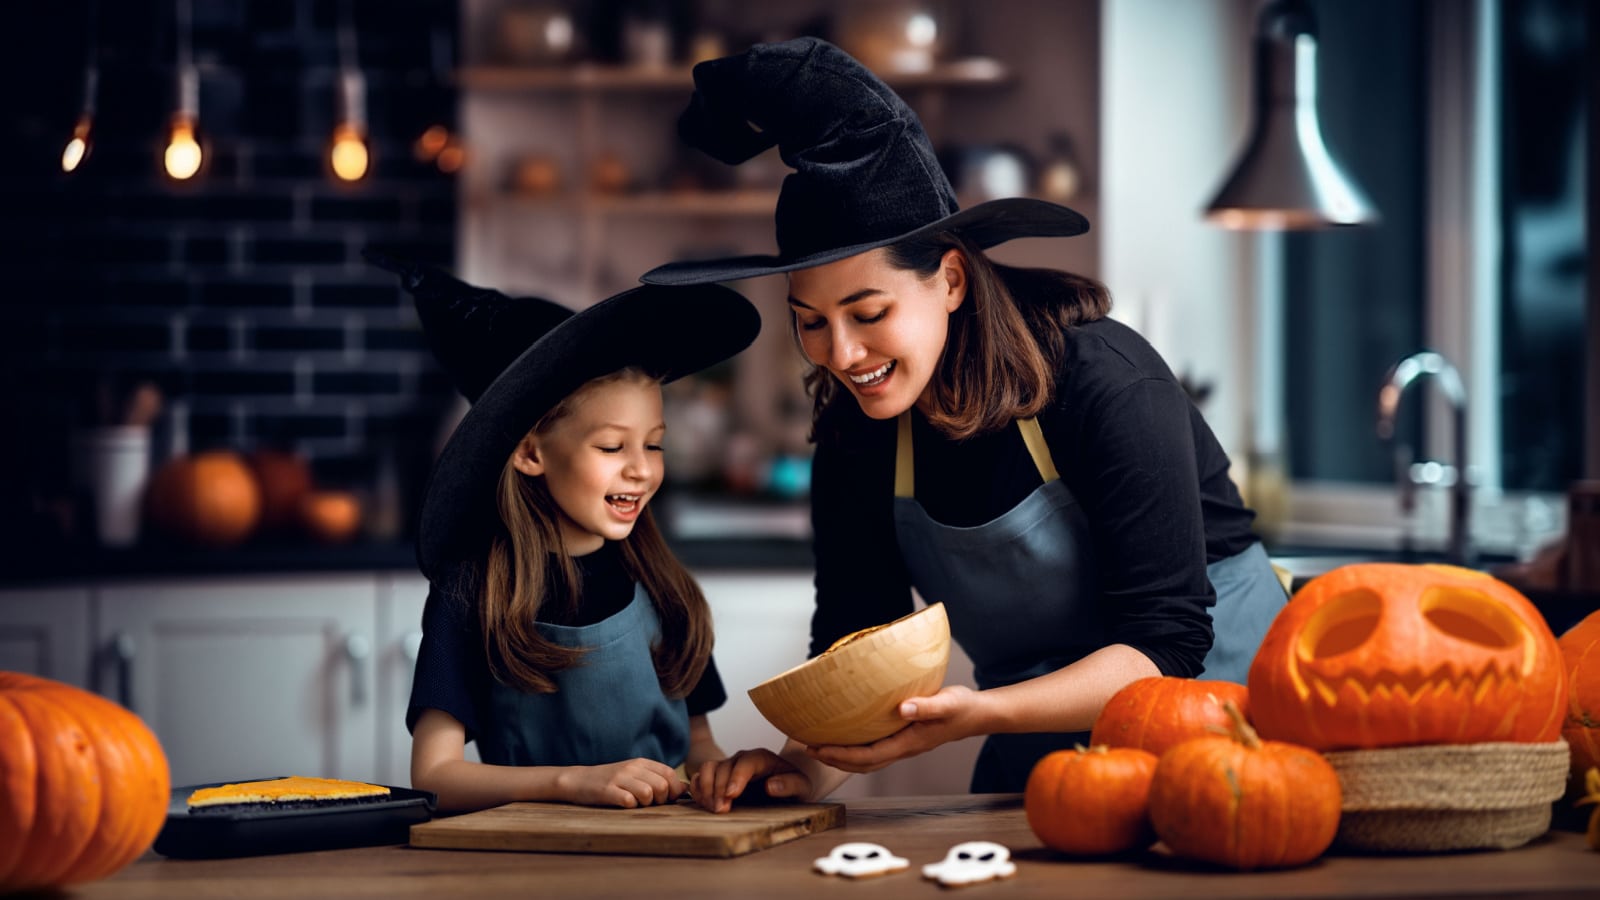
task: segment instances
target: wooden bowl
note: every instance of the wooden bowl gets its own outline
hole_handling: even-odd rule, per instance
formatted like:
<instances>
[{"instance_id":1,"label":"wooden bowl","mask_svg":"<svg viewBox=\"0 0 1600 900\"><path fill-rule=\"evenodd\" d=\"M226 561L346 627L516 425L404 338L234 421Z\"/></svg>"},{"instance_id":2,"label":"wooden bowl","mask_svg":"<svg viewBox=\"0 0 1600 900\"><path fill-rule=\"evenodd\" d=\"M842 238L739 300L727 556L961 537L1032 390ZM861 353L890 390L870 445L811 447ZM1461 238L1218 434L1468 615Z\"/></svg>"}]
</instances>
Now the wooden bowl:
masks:
<instances>
[{"instance_id":1,"label":"wooden bowl","mask_svg":"<svg viewBox=\"0 0 1600 900\"><path fill-rule=\"evenodd\" d=\"M824 653L748 690L749 697L765 718L787 736L807 745L850 745L870 743L893 734L907 725L898 714L899 703L911 697L932 695L942 687L950 652L950 628L943 605L938 603L884 625L854 633L838 641Z\"/></svg>"}]
</instances>

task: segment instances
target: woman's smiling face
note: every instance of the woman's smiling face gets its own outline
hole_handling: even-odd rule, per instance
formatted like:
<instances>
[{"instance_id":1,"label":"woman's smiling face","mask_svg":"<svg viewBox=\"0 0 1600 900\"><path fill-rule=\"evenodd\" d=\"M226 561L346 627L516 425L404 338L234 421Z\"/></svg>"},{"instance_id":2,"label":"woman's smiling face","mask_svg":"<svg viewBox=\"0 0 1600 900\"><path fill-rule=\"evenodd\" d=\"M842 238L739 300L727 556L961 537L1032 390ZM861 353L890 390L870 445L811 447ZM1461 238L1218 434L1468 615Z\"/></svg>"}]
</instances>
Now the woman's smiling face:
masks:
<instances>
[{"instance_id":1,"label":"woman's smiling face","mask_svg":"<svg viewBox=\"0 0 1600 900\"><path fill-rule=\"evenodd\" d=\"M853 395L869 418L890 419L920 403L945 348L950 313L959 307L966 294L966 263L958 250L946 252L939 270L929 277L890 265L885 251L880 249L789 274L789 301L804 355L815 365L829 371Z\"/></svg>"}]
</instances>

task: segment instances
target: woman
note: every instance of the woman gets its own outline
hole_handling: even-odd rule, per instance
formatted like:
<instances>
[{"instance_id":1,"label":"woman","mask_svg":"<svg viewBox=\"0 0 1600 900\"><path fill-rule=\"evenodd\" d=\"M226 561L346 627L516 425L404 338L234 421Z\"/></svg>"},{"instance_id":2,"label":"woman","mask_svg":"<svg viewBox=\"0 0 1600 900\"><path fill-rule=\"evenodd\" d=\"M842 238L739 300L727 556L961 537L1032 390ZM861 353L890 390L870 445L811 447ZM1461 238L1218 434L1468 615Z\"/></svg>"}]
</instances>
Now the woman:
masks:
<instances>
[{"instance_id":1,"label":"woman","mask_svg":"<svg viewBox=\"0 0 1600 900\"><path fill-rule=\"evenodd\" d=\"M850 772L865 772L967 736L988 735L972 780L973 791L1017 791L1044 753L1082 741L1108 697L1136 678L1161 674L1243 681L1251 656L1285 597L1228 474L1226 455L1165 364L1138 334L1106 317L1110 300L1099 283L1063 272L1009 268L990 261L983 250L1013 237L1081 234L1089 224L1068 208L1029 199L998 200L961 211L914 114L897 96L846 54L820 40L798 39L697 66L697 92L679 127L687 142L733 164L775 143L791 167L776 209L779 256L666 265L644 276L650 282L683 285L787 272L798 343L812 364L817 446L813 477L817 604L812 637L813 655L844 634L910 612L912 586L929 602L945 602L956 639L974 662L978 692L955 685L900 707L909 727L870 746L750 750L701 769L692 787L699 802L720 812L758 777L770 796L824 797Z\"/></svg>"}]
</instances>

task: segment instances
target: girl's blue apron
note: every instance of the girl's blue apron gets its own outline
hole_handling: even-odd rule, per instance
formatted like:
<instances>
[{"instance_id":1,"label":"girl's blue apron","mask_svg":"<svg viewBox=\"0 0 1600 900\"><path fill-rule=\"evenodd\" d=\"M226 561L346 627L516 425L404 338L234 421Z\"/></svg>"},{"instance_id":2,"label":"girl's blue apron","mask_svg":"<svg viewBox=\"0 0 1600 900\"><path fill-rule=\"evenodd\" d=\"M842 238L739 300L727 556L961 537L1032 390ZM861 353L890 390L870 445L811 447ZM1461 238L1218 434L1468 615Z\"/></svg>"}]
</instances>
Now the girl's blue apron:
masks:
<instances>
[{"instance_id":1,"label":"girl's blue apron","mask_svg":"<svg viewBox=\"0 0 1600 900\"><path fill-rule=\"evenodd\" d=\"M542 637L563 647L587 649L578 665L555 673L556 693L527 693L495 681L491 689L491 718L477 739L482 761L498 765L599 765L643 757L677 767L687 758L689 730L685 700L667 698L662 692L650 650L660 635L659 620L649 596L640 584L627 608L597 623L579 627L536 623Z\"/></svg>"},{"instance_id":2,"label":"girl's blue apron","mask_svg":"<svg viewBox=\"0 0 1600 900\"><path fill-rule=\"evenodd\" d=\"M927 603L944 602L955 639L972 660L979 689L1012 684L1061 669L1109 641L1108 619L1098 596L1096 562L1087 517L1058 474L1036 419L1016 423L1045 484L1000 517L975 527L951 527L934 521L915 500L910 412L900 416L896 464L894 513L898 542L913 585ZM1200 677L1244 683L1250 663L1269 625L1286 601L1286 594L1259 542L1206 568L1217 597L1212 613L1215 638ZM1088 742L1088 732L1070 733L995 734L988 737L980 753L970 788L975 792L1021 792L1034 765L1045 753Z\"/></svg>"}]
</instances>

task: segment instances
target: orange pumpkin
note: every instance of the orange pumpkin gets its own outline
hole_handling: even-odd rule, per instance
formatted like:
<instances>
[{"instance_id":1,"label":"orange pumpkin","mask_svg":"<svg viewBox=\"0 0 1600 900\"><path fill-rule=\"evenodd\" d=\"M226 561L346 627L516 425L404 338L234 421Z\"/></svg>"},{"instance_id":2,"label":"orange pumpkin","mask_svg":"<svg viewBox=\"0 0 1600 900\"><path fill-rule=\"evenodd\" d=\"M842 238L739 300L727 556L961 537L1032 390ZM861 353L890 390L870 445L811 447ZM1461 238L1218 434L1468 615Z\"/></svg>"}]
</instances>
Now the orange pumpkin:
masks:
<instances>
[{"instance_id":1,"label":"orange pumpkin","mask_svg":"<svg viewBox=\"0 0 1600 900\"><path fill-rule=\"evenodd\" d=\"M1275 619L1253 661L1248 678L1252 720L1263 736L1324 750L1372 748L1434 743L1551 742L1559 736L1566 699L1566 676L1557 642L1537 609L1512 587L1484 573L1443 565L1359 564L1333 570L1308 583Z\"/></svg>"},{"instance_id":2,"label":"orange pumpkin","mask_svg":"<svg viewBox=\"0 0 1600 900\"><path fill-rule=\"evenodd\" d=\"M362 522L362 508L359 500L354 494L343 491L313 491L306 494L300 502L299 514L300 522L307 533L317 541L330 544L342 543L354 537L359 530Z\"/></svg>"},{"instance_id":3,"label":"orange pumpkin","mask_svg":"<svg viewBox=\"0 0 1600 900\"><path fill-rule=\"evenodd\" d=\"M59 682L13 672L0 672L0 893L43 889L105 877L135 859L151 845L165 821L170 791L168 762L156 738L137 716L105 698Z\"/></svg>"},{"instance_id":4,"label":"orange pumpkin","mask_svg":"<svg viewBox=\"0 0 1600 900\"><path fill-rule=\"evenodd\" d=\"M1158 756L1167 749L1189 738L1209 735L1227 727L1230 721L1222 705L1230 700L1249 718L1248 689L1238 683L1161 676L1137 679L1119 690L1108 701L1094 722L1090 744L1140 748Z\"/></svg>"},{"instance_id":5,"label":"orange pumpkin","mask_svg":"<svg viewBox=\"0 0 1600 900\"><path fill-rule=\"evenodd\" d=\"M259 521L262 505L260 489L250 469L237 454L227 451L211 451L187 457L178 457L164 464L152 478L147 499L147 511L152 522L162 531L184 542L213 547L231 546L249 537Z\"/></svg>"},{"instance_id":6,"label":"orange pumpkin","mask_svg":"<svg viewBox=\"0 0 1600 900\"><path fill-rule=\"evenodd\" d=\"M1568 680L1568 704L1562 731L1571 751L1571 771L1576 778L1580 778L1591 769L1600 767L1600 610L1590 614L1563 634L1558 641L1565 663Z\"/></svg>"},{"instance_id":7,"label":"orange pumpkin","mask_svg":"<svg viewBox=\"0 0 1600 900\"><path fill-rule=\"evenodd\" d=\"M1083 855L1105 855L1148 847L1155 840L1148 816L1148 794L1158 757L1141 749L1097 747L1080 748L1056 751L1044 756L1031 771L1025 790L1025 810L1029 826L1044 845L1061 852Z\"/></svg>"},{"instance_id":8,"label":"orange pumpkin","mask_svg":"<svg viewBox=\"0 0 1600 900\"><path fill-rule=\"evenodd\" d=\"M1299 866L1318 858L1334 840L1341 813L1342 794L1338 774L1321 755L1305 747L1261 739L1231 704L1226 705L1233 719L1231 735L1194 738L1169 749L1159 760L1150 787L1150 818L1158 836L1176 855L1242 870Z\"/></svg>"},{"instance_id":9,"label":"orange pumpkin","mask_svg":"<svg viewBox=\"0 0 1600 900\"><path fill-rule=\"evenodd\" d=\"M261 492L261 526L265 529L281 531L299 524L301 500L312 490L313 482L310 466L304 458L298 455L280 450L262 448L250 453L246 460Z\"/></svg>"}]
</instances>

